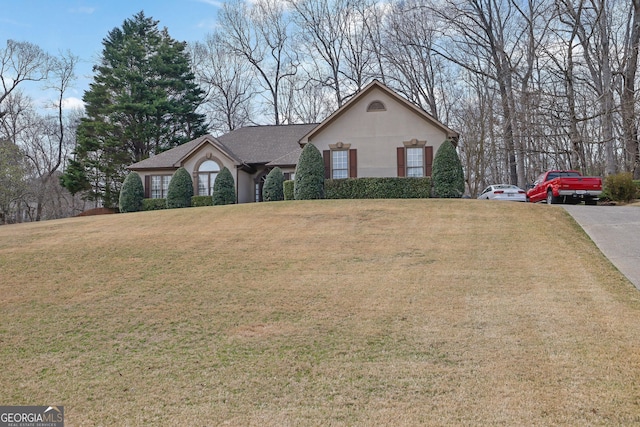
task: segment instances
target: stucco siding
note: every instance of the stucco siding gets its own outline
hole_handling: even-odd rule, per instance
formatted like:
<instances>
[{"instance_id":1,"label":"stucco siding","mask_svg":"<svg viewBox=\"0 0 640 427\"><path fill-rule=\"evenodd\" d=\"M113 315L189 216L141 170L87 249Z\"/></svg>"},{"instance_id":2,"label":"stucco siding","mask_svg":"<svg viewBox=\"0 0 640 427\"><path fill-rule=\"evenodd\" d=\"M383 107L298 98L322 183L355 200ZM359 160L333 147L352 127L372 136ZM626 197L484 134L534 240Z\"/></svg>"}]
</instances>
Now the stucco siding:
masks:
<instances>
[{"instance_id":1,"label":"stucco siding","mask_svg":"<svg viewBox=\"0 0 640 427\"><path fill-rule=\"evenodd\" d=\"M239 170L238 169L237 174L236 186L237 190L238 203L249 203L254 201L254 180L253 176L243 171Z\"/></svg>"},{"instance_id":2,"label":"stucco siding","mask_svg":"<svg viewBox=\"0 0 640 427\"><path fill-rule=\"evenodd\" d=\"M430 123L425 119L379 89L375 89L366 95L313 137L310 141L321 151L330 149L330 144L341 142L345 144L351 144L349 148L358 150L358 177L397 177L397 160L396 147L403 147L403 142L413 140L426 141L426 145L434 146L434 154L447 136L446 132ZM372 101L381 101L387 110L367 112L367 108Z\"/></svg>"}]
</instances>

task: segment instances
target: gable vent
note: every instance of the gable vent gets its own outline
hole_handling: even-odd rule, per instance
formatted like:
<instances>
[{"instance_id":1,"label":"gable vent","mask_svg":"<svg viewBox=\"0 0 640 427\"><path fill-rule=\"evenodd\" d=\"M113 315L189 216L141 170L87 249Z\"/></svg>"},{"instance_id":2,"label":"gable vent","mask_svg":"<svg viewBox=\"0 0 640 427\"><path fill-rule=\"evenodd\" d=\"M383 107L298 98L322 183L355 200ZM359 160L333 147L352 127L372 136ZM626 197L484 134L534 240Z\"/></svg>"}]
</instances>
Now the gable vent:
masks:
<instances>
[{"instance_id":1,"label":"gable vent","mask_svg":"<svg viewBox=\"0 0 640 427\"><path fill-rule=\"evenodd\" d=\"M370 103L367 108L367 112L387 111L385 106L381 101L377 100L375 100Z\"/></svg>"}]
</instances>

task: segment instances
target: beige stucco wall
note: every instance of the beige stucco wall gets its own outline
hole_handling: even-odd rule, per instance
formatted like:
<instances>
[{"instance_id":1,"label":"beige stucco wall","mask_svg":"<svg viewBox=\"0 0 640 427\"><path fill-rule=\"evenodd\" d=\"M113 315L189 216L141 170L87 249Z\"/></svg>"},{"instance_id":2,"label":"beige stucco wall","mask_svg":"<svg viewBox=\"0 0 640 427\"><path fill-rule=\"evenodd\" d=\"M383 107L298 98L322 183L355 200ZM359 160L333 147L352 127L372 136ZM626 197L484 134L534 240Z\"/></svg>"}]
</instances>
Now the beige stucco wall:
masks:
<instances>
[{"instance_id":1,"label":"beige stucco wall","mask_svg":"<svg viewBox=\"0 0 640 427\"><path fill-rule=\"evenodd\" d=\"M192 176L194 188L194 192L197 192L197 169L202 162L209 159L215 161L221 168L226 167L230 170L236 184L236 192L240 203L249 201L253 201L253 180L249 177L247 173L242 171L237 168L234 160L228 157L211 144L204 144L201 148L193 153L183 162L183 166ZM141 178L144 185L146 176L161 175L173 175L176 170L158 169L137 171Z\"/></svg>"},{"instance_id":2,"label":"beige stucco wall","mask_svg":"<svg viewBox=\"0 0 640 427\"><path fill-rule=\"evenodd\" d=\"M378 88L374 88L330 123L310 140L320 151L329 150L329 144L334 144L338 142L349 144L351 149L357 149L357 171L358 177L397 177L397 154L396 147L403 147L403 141L410 141L414 138L434 147L434 154L442 143L447 137L447 133L443 130L430 123L423 117L408 108ZM386 106L386 111L366 112L368 105L375 100L381 101Z\"/></svg>"},{"instance_id":3,"label":"beige stucco wall","mask_svg":"<svg viewBox=\"0 0 640 427\"><path fill-rule=\"evenodd\" d=\"M245 203L254 202L254 175L251 175L239 169L237 172L236 186L238 201L238 203Z\"/></svg>"}]
</instances>

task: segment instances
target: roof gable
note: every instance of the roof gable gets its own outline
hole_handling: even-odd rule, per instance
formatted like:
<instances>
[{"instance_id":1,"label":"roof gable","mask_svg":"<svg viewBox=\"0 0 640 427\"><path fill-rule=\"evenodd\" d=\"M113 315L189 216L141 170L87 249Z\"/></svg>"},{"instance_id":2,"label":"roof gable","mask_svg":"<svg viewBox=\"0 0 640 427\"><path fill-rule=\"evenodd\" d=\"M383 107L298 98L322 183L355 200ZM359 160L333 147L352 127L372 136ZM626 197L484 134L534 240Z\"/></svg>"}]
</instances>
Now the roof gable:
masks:
<instances>
[{"instance_id":1,"label":"roof gable","mask_svg":"<svg viewBox=\"0 0 640 427\"><path fill-rule=\"evenodd\" d=\"M129 166L128 169L132 170L155 169L177 169L194 153L198 151L206 144L210 144L217 148L220 152L230 158L234 163L238 164L243 163L231 151L210 134L200 137L161 153L153 156Z\"/></svg>"},{"instance_id":2,"label":"roof gable","mask_svg":"<svg viewBox=\"0 0 640 427\"><path fill-rule=\"evenodd\" d=\"M321 132L349 110L359 103L368 94L377 89L382 91L388 96L410 111L444 132L451 138L455 139L458 137L458 133L454 131L414 104L410 102L377 80L374 80L354 96L346 103L328 117L321 123L312 129L300 139L300 144L305 144L315 136Z\"/></svg>"}]
</instances>

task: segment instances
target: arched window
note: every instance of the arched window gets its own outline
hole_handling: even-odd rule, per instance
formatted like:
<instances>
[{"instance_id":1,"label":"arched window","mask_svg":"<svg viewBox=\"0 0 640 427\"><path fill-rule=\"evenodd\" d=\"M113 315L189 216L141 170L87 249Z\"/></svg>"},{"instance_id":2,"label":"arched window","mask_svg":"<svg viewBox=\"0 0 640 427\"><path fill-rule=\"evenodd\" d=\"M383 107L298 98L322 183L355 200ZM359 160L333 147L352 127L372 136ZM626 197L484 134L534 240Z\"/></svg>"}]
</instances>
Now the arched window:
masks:
<instances>
[{"instance_id":1,"label":"arched window","mask_svg":"<svg viewBox=\"0 0 640 427\"><path fill-rule=\"evenodd\" d=\"M367 112L371 112L386 111L386 107L385 106L382 102L378 100L374 100L369 104L367 108Z\"/></svg>"},{"instance_id":2,"label":"arched window","mask_svg":"<svg viewBox=\"0 0 640 427\"><path fill-rule=\"evenodd\" d=\"M211 160L206 160L199 166L198 171L198 195L203 196L208 196L212 195L213 191L213 187L215 180L217 176L220 171L220 166L215 161Z\"/></svg>"}]
</instances>

